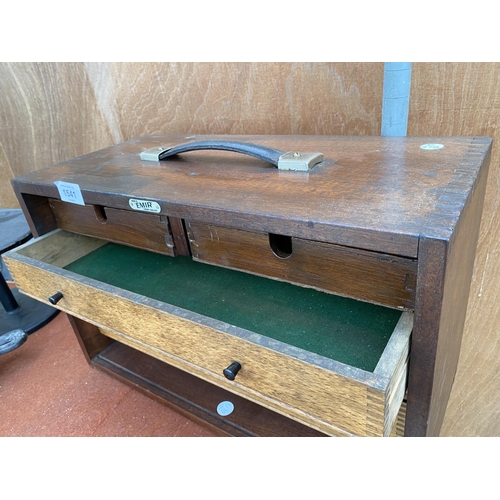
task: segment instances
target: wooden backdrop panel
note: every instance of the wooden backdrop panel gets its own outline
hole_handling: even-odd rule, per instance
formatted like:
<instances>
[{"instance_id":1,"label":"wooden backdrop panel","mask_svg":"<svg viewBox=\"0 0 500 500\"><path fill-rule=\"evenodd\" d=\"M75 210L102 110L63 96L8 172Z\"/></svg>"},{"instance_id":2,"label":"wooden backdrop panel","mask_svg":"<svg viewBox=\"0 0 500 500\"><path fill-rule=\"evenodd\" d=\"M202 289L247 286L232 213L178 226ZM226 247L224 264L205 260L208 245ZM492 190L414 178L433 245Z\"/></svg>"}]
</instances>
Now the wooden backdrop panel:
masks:
<instances>
[{"instance_id":1,"label":"wooden backdrop panel","mask_svg":"<svg viewBox=\"0 0 500 500\"><path fill-rule=\"evenodd\" d=\"M97 106L93 90L81 64L60 64L54 63L32 64L17 64L1 63L0 68L0 80L2 84L2 91L0 95L0 114L1 118L0 143L4 160L0 156L1 165L0 208L10 208L18 206L9 182L5 182L9 176L14 177L74 157L87 153L96 148L102 148L111 144L112 139Z\"/></svg>"},{"instance_id":2,"label":"wooden backdrop panel","mask_svg":"<svg viewBox=\"0 0 500 500\"><path fill-rule=\"evenodd\" d=\"M441 433L444 436L500 436L500 336L498 326L500 322L500 265L500 229L499 208L500 194L499 149L500 135L498 127L500 120L500 63L413 63L408 135L474 135L489 136L494 138L488 183L473 277L460 358L455 380Z\"/></svg>"},{"instance_id":3,"label":"wooden backdrop panel","mask_svg":"<svg viewBox=\"0 0 500 500\"><path fill-rule=\"evenodd\" d=\"M111 129L116 130L115 140L136 137L146 132L169 133L262 134L378 134L380 129L381 104L383 64L285 63L176 63L140 64L136 63L92 64L85 65L91 81L105 79L113 89L104 97L103 91L96 92L103 114L110 117ZM120 130L113 129L116 122L122 126Z\"/></svg>"},{"instance_id":4,"label":"wooden backdrop panel","mask_svg":"<svg viewBox=\"0 0 500 500\"><path fill-rule=\"evenodd\" d=\"M148 133L287 134L380 135L383 76L383 63L1 63L0 71L0 208L18 207L10 185L10 178L120 142ZM470 297L462 350L457 375L441 435L463 435L500 436L500 337L496 326L499 322L500 269L497 265L500 247L500 223L497 216L500 197L497 142L500 138L500 63L414 63L413 68L408 135L487 135L495 139L475 270Z\"/></svg>"},{"instance_id":5,"label":"wooden backdrop panel","mask_svg":"<svg viewBox=\"0 0 500 500\"><path fill-rule=\"evenodd\" d=\"M383 63L1 63L0 68L1 93L0 98L0 114L2 121L0 136L0 209L18 206L9 183L9 178L149 133L286 134L380 135Z\"/></svg>"}]
</instances>

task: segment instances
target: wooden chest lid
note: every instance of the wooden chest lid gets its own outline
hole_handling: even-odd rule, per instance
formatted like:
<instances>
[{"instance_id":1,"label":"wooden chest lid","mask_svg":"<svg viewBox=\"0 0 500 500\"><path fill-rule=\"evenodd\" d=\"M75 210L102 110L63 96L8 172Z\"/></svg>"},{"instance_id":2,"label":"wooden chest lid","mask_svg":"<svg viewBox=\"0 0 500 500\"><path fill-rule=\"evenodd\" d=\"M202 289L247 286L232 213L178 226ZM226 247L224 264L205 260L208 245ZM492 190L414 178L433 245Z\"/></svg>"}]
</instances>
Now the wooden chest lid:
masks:
<instances>
[{"instance_id":1,"label":"wooden chest lid","mask_svg":"<svg viewBox=\"0 0 500 500\"><path fill-rule=\"evenodd\" d=\"M17 195L25 193L60 198L54 182L63 181L78 184L86 204L95 204L130 210L129 199L152 200L160 205L162 214L185 219L324 241L416 258L419 236L449 239L480 173L486 175L492 140L486 137L401 137L333 136L214 136L151 135L145 136L19 177L13 181ZM287 151L322 152L325 159L308 172L281 171L267 162L237 153L222 151L193 151L161 161L142 161L139 156L142 151L156 146L171 147L181 143L211 139L249 142ZM440 144L438 149L421 147L428 144Z\"/></svg>"}]
</instances>

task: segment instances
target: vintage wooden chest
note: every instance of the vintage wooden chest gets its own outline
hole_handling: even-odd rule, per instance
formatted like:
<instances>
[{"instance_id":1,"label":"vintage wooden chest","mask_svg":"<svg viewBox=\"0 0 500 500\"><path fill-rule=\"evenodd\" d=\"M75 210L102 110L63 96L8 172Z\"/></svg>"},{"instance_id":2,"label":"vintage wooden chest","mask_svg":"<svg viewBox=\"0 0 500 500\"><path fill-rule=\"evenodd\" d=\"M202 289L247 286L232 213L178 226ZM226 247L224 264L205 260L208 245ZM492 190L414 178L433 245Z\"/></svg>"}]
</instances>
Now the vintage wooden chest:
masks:
<instances>
[{"instance_id":1,"label":"vintage wooden chest","mask_svg":"<svg viewBox=\"0 0 500 500\"><path fill-rule=\"evenodd\" d=\"M21 291L67 312L86 357L92 364L230 435L264 435L417 436L438 435L456 370L479 229L492 140L483 137L423 138L292 136L144 136L13 180L13 186L37 239L4 255L9 270Z\"/></svg>"}]
</instances>

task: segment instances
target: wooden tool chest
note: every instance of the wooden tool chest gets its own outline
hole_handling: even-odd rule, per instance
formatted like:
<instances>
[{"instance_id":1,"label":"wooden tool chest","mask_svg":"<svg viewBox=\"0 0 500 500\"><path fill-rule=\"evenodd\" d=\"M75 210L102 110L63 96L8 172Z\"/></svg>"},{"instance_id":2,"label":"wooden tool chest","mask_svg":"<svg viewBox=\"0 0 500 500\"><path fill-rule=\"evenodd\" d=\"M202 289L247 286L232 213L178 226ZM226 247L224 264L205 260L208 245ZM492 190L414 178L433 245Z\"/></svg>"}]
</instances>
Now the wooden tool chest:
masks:
<instances>
[{"instance_id":1,"label":"wooden tool chest","mask_svg":"<svg viewBox=\"0 0 500 500\"><path fill-rule=\"evenodd\" d=\"M146 136L14 179L13 185L36 239L3 256L20 291L66 311L89 363L229 435L262 435L417 436L438 435L456 370L479 229L491 146L490 138L407 138L300 136ZM231 412L218 409L220 403L231 406Z\"/></svg>"}]
</instances>

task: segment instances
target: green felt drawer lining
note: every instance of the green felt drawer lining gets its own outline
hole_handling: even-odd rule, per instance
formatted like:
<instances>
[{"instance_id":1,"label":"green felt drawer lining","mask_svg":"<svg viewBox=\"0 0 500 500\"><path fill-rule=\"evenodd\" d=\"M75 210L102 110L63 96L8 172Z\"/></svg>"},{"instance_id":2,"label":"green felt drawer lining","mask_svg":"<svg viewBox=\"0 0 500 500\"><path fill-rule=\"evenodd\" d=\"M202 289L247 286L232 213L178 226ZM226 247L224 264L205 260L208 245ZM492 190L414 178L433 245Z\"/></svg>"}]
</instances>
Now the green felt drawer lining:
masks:
<instances>
[{"instance_id":1,"label":"green felt drawer lining","mask_svg":"<svg viewBox=\"0 0 500 500\"><path fill-rule=\"evenodd\" d=\"M195 262L187 257L171 257L120 245L109 243L65 267L72 272L234 325L361 369L373 372L401 315L400 311L333 295L241 272Z\"/></svg>"}]
</instances>

